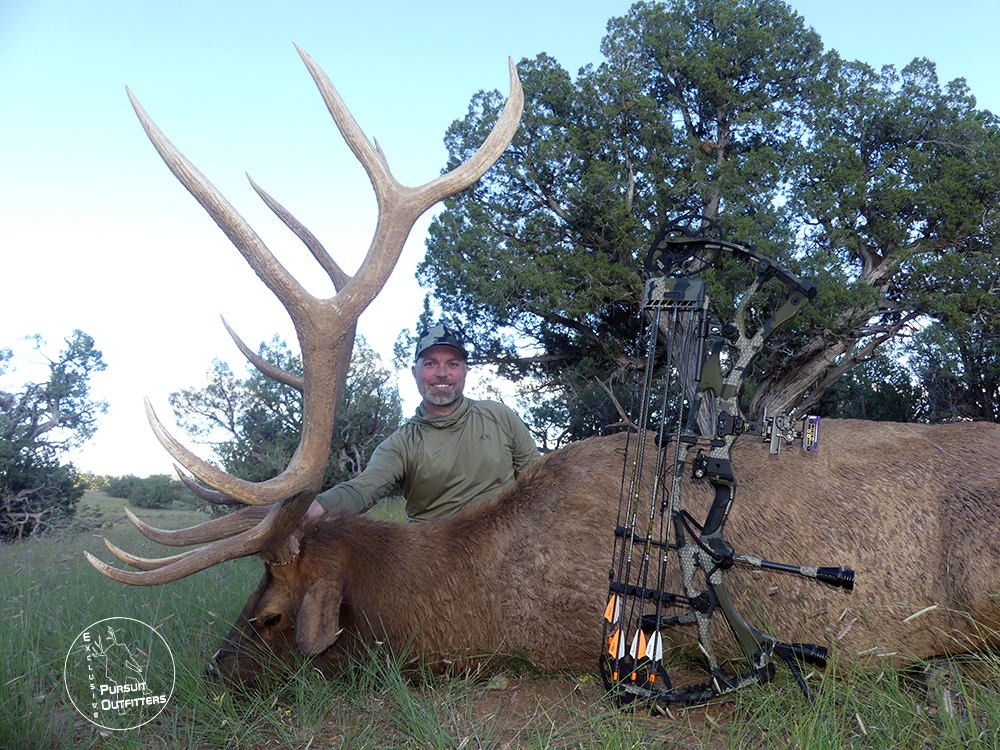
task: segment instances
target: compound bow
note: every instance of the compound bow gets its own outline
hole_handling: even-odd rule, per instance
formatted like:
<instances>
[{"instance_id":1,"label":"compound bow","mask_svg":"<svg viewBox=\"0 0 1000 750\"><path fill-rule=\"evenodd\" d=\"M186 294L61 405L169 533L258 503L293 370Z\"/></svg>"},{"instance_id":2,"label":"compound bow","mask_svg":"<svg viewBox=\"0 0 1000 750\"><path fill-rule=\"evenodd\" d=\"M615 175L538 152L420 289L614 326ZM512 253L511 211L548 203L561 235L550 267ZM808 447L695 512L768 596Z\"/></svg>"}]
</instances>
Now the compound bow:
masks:
<instances>
[{"instance_id":1,"label":"compound bow","mask_svg":"<svg viewBox=\"0 0 1000 750\"><path fill-rule=\"evenodd\" d=\"M637 431L626 460L614 545L600 669L604 685L620 705L638 699L668 703L699 703L774 677L776 655L788 665L807 698L810 694L795 662L825 666L827 650L821 646L780 642L749 625L737 612L725 584L725 573L735 565L794 573L849 590L853 587L853 570L810 567L773 562L736 552L722 535L737 492L731 451L738 436L751 433L769 441L775 454L783 441L801 439L804 451L818 450L819 417L807 417L799 431L785 414L752 422L744 418L738 401L745 378L768 338L817 294L815 286L784 269L749 245L725 240L717 224L702 216L688 215L667 223L658 233L647 255L646 269L655 276L646 283L644 310L647 359L638 404ZM755 265L755 277L737 302L731 321L710 325L705 280L694 275L714 265L721 252ZM697 627L699 647L707 661L709 681L676 686L663 665L663 629L692 625ZM732 675L721 666L710 639L709 626L714 614L721 613L750 666ZM682 505L684 475L711 483L716 495L701 524ZM770 316L751 332L747 330L751 299L773 278L784 291ZM666 592L667 568L676 558L685 592ZM648 450L656 453L652 481L642 478ZM654 394L654 380L662 379L662 393ZM708 436L698 422L713 430Z\"/></svg>"}]
</instances>

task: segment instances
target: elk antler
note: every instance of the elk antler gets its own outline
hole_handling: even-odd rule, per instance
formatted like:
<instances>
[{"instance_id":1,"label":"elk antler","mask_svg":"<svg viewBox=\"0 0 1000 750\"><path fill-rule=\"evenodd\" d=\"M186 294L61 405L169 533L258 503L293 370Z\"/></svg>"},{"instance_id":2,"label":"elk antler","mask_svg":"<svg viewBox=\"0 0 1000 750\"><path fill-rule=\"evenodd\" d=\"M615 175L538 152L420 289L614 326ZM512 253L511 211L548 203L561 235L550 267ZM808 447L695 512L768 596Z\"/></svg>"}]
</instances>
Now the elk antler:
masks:
<instances>
[{"instance_id":1,"label":"elk antler","mask_svg":"<svg viewBox=\"0 0 1000 750\"><path fill-rule=\"evenodd\" d=\"M234 558L258 553L268 562L286 562L297 553L297 539L292 533L320 488L325 473L336 408L346 377L358 317L385 285L416 219L437 202L472 185L502 155L518 126L523 106L523 93L514 63L510 60L510 95L495 126L478 151L463 164L420 187L404 187L393 177L381 148L366 137L322 69L296 45L344 139L367 172L378 202L378 219L372 243L354 278L344 273L313 236L269 196L250 181L267 205L300 237L335 284L336 296L324 300L311 296L276 259L255 232L206 178L166 139L128 90L128 95L147 134L168 167L211 216L285 308L292 320L302 353L303 375L301 379L278 370L263 372L303 391L303 416L299 446L286 469L278 476L258 484L238 479L200 459L168 433L146 400L147 416L158 439L171 455L197 478L229 498L248 505L271 507L238 511L229 525L212 522L174 532L156 530L129 516L140 531L149 538L176 547L212 541L198 549L158 560L138 558L108 545L118 558L142 572L115 569L86 552L87 559L104 575L126 584L153 585L173 581ZM246 353L250 350L230 331L239 348Z\"/></svg>"}]
</instances>

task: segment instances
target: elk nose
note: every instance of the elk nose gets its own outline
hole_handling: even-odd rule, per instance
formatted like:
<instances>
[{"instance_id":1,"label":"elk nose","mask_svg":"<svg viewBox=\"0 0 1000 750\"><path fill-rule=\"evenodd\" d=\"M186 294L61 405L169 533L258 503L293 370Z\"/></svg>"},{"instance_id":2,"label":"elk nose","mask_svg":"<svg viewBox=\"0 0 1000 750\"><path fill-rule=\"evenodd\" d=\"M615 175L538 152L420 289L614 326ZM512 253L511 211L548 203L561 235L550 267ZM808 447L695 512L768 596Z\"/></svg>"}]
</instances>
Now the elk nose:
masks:
<instances>
[{"instance_id":1,"label":"elk nose","mask_svg":"<svg viewBox=\"0 0 1000 750\"><path fill-rule=\"evenodd\" d=\"M261 665L255 658L245 651L241 653L237 648L224 648L217 651L205 666L202 675L207 684L222 688L238 685L250 686L256 684L261 675Z\"/></svg>"},{"instance_id":2,"label":"elk nose","mask_svg":"<svg viewBox=\"0 0 1000 750\"><path fill-rule=\"evenodd\" d=\"M276 627L282 622L283 616L281 613L275 613L273 612L264 614L259 618L265 627Z\"/></svg>"},{"instance_id":3,"label":"elk nose","mask_svg":"<svg viewBox=\"0 0 1000 750\"><path fill-rule=\"evenodd\" d=\"M222 685L233 682L237 675L237 655L235 650L224 647L217 649L203 669L202 677L206 682L216 685Z\"/></svg>"}]
</instances>

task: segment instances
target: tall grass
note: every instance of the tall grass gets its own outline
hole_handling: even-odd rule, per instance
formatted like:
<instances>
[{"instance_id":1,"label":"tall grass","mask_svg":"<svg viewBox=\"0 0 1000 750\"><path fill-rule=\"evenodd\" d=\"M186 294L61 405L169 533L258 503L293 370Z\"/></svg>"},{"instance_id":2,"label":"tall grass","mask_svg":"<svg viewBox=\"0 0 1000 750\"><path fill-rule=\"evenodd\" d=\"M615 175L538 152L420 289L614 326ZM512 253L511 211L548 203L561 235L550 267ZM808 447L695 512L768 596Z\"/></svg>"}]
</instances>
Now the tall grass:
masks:
<instances>
[{"instance_id":1,"label":"tall grass","mask_svg":"<svg viewBox=\"0 0 1000 750\"><path fill-rule=\"evenodd\" d=\"M667 714L639 706L619 711L606 698L595 675L536 676L511 663L507 671L443 678L407 671L407 655L377 651L350 665L337 679L326 680L305 662L287 681L252 690L227 690L203 679L202 671L260 577L260 564L254 559L234 561L167 586L127 587L101 577L82 558L84 548L106 559L101 536L139 555L157 556L162 552L129 527L114 502L95 497L111 527L81 531L0 547L0 654L0 747L15 750L71 748L556 748L935 748L1000 747L1000 662L988 654L930 671L931 677L897 671L863 672L838 664L834 655L829 667L808 677L816 705L807 704L787 670L780 666L774 681L698 709L671 708ZM64 690L62 669L70 644L85 627L106 617L131 617L155 626L171 648L177 667L176 689L165 711L143 727L125 732L100 730L75 711ZM156 525L179 528L206 518L191 510L150 512Z\"/></svg>"}]
</instances>

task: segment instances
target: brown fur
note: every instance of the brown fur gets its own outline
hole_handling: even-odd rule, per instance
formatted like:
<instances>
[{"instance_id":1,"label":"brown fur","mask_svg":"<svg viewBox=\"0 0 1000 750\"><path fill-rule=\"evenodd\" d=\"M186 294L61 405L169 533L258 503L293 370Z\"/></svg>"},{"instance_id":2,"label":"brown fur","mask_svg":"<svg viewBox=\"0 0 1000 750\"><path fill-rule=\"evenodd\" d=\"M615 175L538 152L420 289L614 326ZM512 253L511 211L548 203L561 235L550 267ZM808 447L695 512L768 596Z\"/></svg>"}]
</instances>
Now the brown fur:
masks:
<instances>
[{"instance_id":1,"label":"brown fur","mask_svg":"<svg viewBox=\"0 0 1000 750\"><path fill-rule=\"evenodd\" d=\"M225 679L246 680L257 676L259 658L249 656L253 642L291 663L294 641L302 653L320 656L319 667L333 672L341 655L378 641L409 648L426 665L464 667L494 653L521 653L542 670L596 669L624 464L625 436L588 439L543 458L495 501L444 520L421 524L395 524L362 517L323 517L306 528L298 561L268 570L215 661ZM858 571L854 592L845 592L793 575L736 569L727 579L744 618L780 639L831 646L846 660L894 664L996 644L1000 627L999 526L1000 426L990 424L926 425L824 420L818 456L787 448L777 457L749 436L739 440L734 454L739 491L725 533L736 551L790 564L845 566ZM685 505L700 519L712 495L711 488L687 486ZM904 618L936 603L938 608L904 624ZM694 637L685 628L664 633L685 641ZM681 590L676 579L667 588Z\"/></svg>"}]
</instances>

